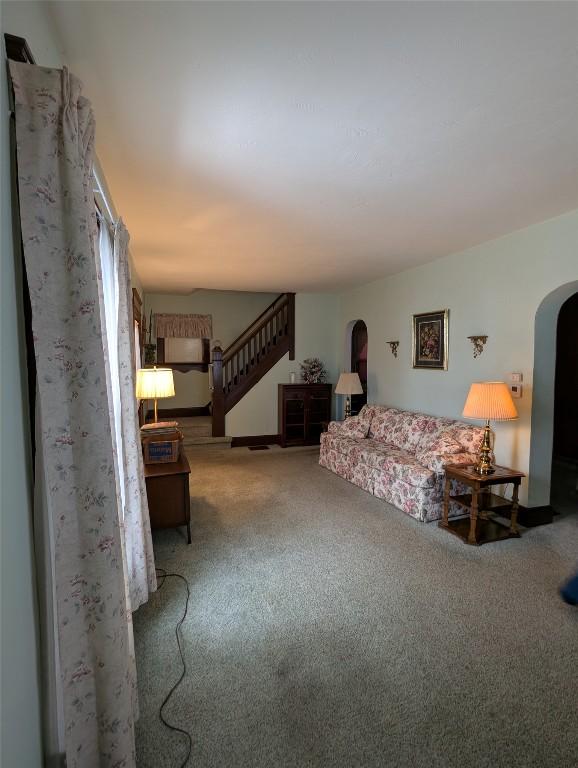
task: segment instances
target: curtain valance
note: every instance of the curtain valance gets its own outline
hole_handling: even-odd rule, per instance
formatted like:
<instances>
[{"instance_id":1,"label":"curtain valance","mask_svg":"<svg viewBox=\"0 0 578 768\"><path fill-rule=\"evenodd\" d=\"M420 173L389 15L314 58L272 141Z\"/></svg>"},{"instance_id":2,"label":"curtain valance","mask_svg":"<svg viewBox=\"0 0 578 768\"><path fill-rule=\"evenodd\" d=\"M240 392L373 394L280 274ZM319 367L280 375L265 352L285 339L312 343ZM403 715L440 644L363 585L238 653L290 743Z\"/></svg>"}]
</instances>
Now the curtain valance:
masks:
<instances>
[{"instance_id":1,"label":"curtain valance","mask_svg":"<svg viewBox=\"0 0 578 768\"><path fill-rule=\"evenodd\" d=\"M154 319L156 336L163 338L212 338L212 316L199 314L155 314Z\"/></svg>"}]
</instances>

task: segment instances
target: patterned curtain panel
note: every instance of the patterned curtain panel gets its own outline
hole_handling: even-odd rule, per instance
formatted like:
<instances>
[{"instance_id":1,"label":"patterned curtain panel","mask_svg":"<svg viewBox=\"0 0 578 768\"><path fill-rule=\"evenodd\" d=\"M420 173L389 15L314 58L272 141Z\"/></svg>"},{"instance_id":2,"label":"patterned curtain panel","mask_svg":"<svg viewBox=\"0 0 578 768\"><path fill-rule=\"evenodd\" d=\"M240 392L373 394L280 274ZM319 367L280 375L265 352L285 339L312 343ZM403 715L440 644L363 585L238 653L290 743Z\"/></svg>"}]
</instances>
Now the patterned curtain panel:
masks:
<instances>
[{"instance_id":1,"label":"patterned curtain panel","mask_svg":"<svg viewBox=\"0 0 578 768\"><path fill-rule=\"evenodd\" d=\"M165 338L201 338L212 339L212 315L190 314L154 314L154 320L156 337Z\"/></svg>"},{"instance_id":2,"label":"patterned curtain panel","mask_svg":"<svg viewBox=\"0 0 578 768\"><path fill-rule=\"evenodd\" d=\"M81 94L81 83L65 69L61 71L10 62L15 99L18 178L24 255L29 286L38 381L39 443L47 488L47 508L54 530L54 563L58 643L61 675L67 768L130 767L135 765L133 701L135 681L131 665L118 505L94 245L95 223L91 176L95 125L90 104Z\"/></svg>"},{"instance_id":3,"label":"patterned curtain panel","mask_svg":"<svg viewBox=\"0 0 578 768\"><path fill-rule=\"evenodd\" d=\"M157 589L156 575L145 482L136 397L135 393L134 344L135 339L132 322L132 290L128 257L129 235L121 220L115 226L114 243L114 258L118 283L118 311L117 334L118 369L120 388L120 414L122 438L119 453L123 482L123 524L127 563L127 573L131 606L133 611L148 600L149 593Z\"/></svg>"}]
</instances>

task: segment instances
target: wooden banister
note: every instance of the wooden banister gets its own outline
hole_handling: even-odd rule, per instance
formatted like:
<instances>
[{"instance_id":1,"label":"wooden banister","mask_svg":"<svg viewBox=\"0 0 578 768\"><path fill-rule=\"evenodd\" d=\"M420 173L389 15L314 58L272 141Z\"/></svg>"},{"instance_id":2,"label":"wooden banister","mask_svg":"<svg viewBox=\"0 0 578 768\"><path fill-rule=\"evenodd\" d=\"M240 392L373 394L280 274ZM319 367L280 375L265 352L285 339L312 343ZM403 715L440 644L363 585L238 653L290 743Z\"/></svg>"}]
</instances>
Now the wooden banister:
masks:
<instances>
[{"instance_id":1,"label":"wooden banister","mask_svg":"<svg viewBox=\"0 0 578 768\"><path fill-rule=\"evenodd\" d=\"M295 360L295 295L286 293L281 295L259 315L253 323L224 351L219 347L213 348L211 369L213 436L225 436L225 415L285 354L289 353L289 359Z\"/></svg>"},{"instance_id":2,"label":"wooden banister","mask_svg":"<svg viewBox=\"0 0 578 768\"><path fill-rule=\"evenodd\" d=\"M285 306L288 302L288 297L292 296L294 301L294 294L283 294L278 297L252 322L250 326L237 337L227 348L223 353L223 359L229 359L241 348L246 344L248 339L255 335L261 329L266 325L268 321L276 312L279 308Z\"/></svg>"}]
</instances>

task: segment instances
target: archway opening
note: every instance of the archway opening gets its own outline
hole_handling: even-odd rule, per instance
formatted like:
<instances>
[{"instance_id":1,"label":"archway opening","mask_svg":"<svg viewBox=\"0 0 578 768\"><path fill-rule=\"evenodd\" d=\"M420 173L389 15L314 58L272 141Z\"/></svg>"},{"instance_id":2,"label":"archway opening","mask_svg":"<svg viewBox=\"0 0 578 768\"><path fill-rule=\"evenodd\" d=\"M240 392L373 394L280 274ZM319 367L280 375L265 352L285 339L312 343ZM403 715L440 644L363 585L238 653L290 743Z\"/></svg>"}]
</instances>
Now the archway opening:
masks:
<instances>
[{"instance_id":1,"label":"archway opening","mask_svg":"<svg viewBox=\"0 0 578 768\"><path fill-rule=\"evenodd\" d=\"M354 324L351 330L351 366L350 371L358 373L363 389L363 394L355 395L351 396L351 407L353 415L357 414L367 402L367 362L368 340L367 328L364 320L357 320Z\"/></svg>"},{"instance_id":2,"label":"archway opening","mask_svg":"<svg viewBox=\"0 0 578 768\"><path fill-rule=\"evenodd\" d=\"M560 512L576 510L578 496L577 492L578 488L578 291L565 301L559 311L557 324L553 438L550 501L552 507Z\"/></svg>"},{"instance_id":3,"label":"archway opening","mask_svg":"<svg viewBox=\"0 0 578 768\"><path fill-rule=\"evenodd\" d=\"M562 314L562 326L559 334L558 327L562 307L578 292L578 280L565 284L548 294L541 303L536 313L534 341L534 355L529 480L528 506L533 508L542 507L551 509L552 497L557 494L557 489L552 489L552 473L554 449L554 434L556 395L556 379L564 387L562 380L565 374L556 375L558 342L564 346L576 345L576 336L566 329L564 317L566 310ZM572 311L571 306L567 311L570 318ZM572 397L576 398L576 388ZM559 479L555 478L556 485Z\"/></svg>"}]
</instances>

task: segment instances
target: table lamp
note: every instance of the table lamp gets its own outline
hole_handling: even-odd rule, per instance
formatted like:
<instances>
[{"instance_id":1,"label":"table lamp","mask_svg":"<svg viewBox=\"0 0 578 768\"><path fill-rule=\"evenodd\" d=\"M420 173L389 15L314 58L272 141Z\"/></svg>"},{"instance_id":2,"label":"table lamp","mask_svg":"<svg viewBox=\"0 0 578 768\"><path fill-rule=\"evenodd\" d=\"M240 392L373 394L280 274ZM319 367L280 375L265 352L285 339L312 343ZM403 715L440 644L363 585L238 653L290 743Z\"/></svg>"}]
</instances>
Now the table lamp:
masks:
<instances>
[{"instance_id":1,"label":"table lamp","mask_svg":"<svg viewBox=\"0 0 578 768\"><path fill-rule=\"evenodd\" d=\"M475 466L475 470L482 475L492 474L495 470L492 460L492 454L490 420L496 421L513 420L518 418L517 410L513 402L509 388L504 382L476 382L471 385L463 411L463 416L467 418L485 420L484 436L481 444L478 456L478 462Z\"/></svg>"},{"instance_id":2,"label":"table lamp","mask_svg":"<svg viewBox=\"0 0 578 768\"><path fill-rule=\"evenodd\" d=\"M136 397L139 399L154 399L154 423L158 422L157 399L175 396L173 373L172 369L166 368L155 368L138 369L136 380Z\"/></svg>"},{"instance_id":3,"label":"table lamp","mask_svg":"<svg viewBox=\"0 0 578 768\"><path fill-rule=\"evenodd\" d=\"M335 389L336 394L346 395L345 414L344 413L346 419L351 416L351 405L350 396L354 394L363 394L363 388L358 373L353 372L351 373L341 373Z\"/></svg>"}]
</instances>

